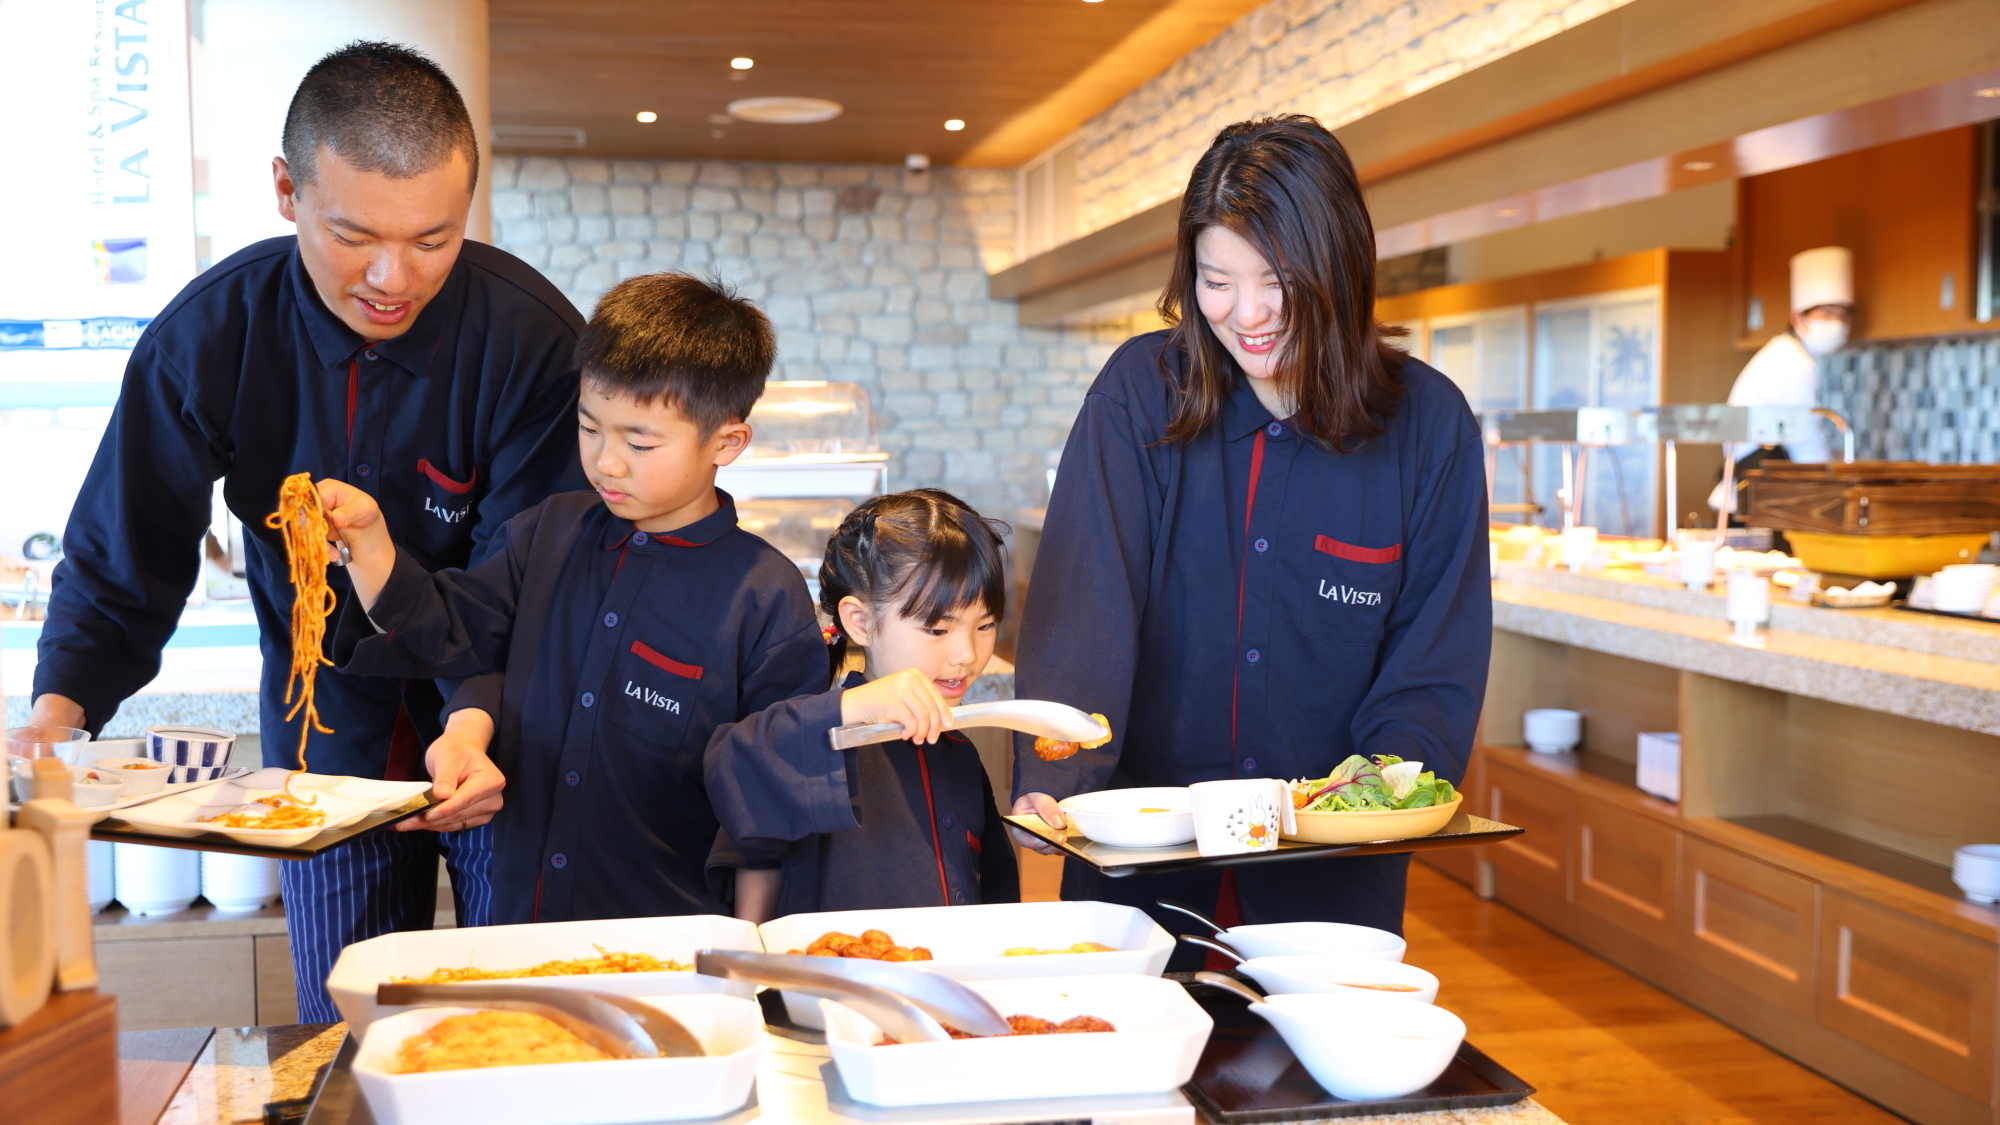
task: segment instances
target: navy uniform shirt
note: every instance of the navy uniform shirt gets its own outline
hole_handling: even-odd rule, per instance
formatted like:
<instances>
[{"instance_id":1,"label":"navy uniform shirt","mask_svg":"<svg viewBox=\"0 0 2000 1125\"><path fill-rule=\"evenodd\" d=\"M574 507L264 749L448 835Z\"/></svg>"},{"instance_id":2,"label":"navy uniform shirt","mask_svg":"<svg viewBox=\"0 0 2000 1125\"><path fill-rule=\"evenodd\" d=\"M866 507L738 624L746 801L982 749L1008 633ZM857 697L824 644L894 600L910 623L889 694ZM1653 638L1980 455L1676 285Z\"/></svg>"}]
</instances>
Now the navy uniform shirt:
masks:
<instances>
[{"instance_id":1,"label":"navy uniform shirt","mask_svg":"<svg viewBox=\"0 0 2000 1125\"><path fill-rule=\"evenodd\" d=\"M703 785L703 752L715 727L825 684L827 657L809 595L796 566L763 540L738 528L733 502L721 492L720 510L670 534L650 535L612 514L594 493L561 494L515 518L497 536L492 556L476 568L427 574L402 554L371 614L347 609L336 630L334 654L349 674L453 677L505 671L491 757L508 778L504 807L494 821L493 923L728 912L704 873L719 827Z\"/></svg>"},{"instance_id":2,"label":"navy uniform shirt","mask_svg":"<svg viewBox=\"0 0 2000 1125\"><path fill-rule=\"evenodd\" d=\"M464 565L482 556L501 523L549 494L582 485L573 427L578 382L572 356L583 322L566 300L532 268L496 248L467 241L443 286L404 335L370 346L324 306L304 268L292 236L251 245L199 276L152 321L133 351L116 408L68 524L39 652L34 691L64 694L81 704L94 731L158 672L161 651L200 572L202 536L211 523L212 482L221 477L228 506L243 524L248 582L261 633L263 746L267 764L293 763L299 723L285 723L292 596L281 533L264 526L285 477L299 471L344 480L375 496L400 547L423 569ZM396 681L349 677L324 667L317 676L317 708L334 735L314 734L307 754L313 770L383 777L405 692ZM429 682L412 683L403 742L420 755L420 735L437 733L438 693ZM345 575L336 568L329 577L343 603L349 595ZM421 776L420 756L402 763L405 775Z\"/></svg>"},{"instance_id":3,"label":"navy uniform shirt","mask_svg":"<svg viewBox=\"0 0 2000 1125\"><path fill-rule=\"evenodd\" d=\"M1108 716L1115 736L1109 744L1051 764L1018 743L1015 790L1064 796L1107 788L1179 785L1237 777L1322 777L1351 753L1398 755L1456 781L1464 777L1484 690L1492 623L1481 437L1460 391L1442 375L1414 358L1402 362L1403 396L1384 433L1336 454L1269 414L1240 375L1214 426L1186 445L1161 440L1179 395L1159 369L1165 331L1128 340L1110 360L1087 395L1062 457L1023 618L1016 672L1019 696L1056 700ZM1338 916L1340 892L1311 893L1300 864L1287 864L1284 903L1243 903L1257 921ZM1328 875L1363 870L1352 859L1313 864ZM1379 898L1400 914L1400 890ZM1169 369L1179 378L1182 360L1170 354Z\"/></svg>"},{"instance_id":4,"label":"navy uniform shirt","mask_svg":"<svg viewBox=\"0 0 2000 1125\"><path fill-rule=\"evenodd\" d=\"M841 724L841 693L866 681L857 672L831 690L782 702L716 731L709 746L706 774L710 796L727 833L711 866L779 861L784 877L776 914L1019 901L1018 870L978 751L965 735L951 730L929 747L899 740L841 751L832 750L826 732Z\"/></svg>"}]
</instances>

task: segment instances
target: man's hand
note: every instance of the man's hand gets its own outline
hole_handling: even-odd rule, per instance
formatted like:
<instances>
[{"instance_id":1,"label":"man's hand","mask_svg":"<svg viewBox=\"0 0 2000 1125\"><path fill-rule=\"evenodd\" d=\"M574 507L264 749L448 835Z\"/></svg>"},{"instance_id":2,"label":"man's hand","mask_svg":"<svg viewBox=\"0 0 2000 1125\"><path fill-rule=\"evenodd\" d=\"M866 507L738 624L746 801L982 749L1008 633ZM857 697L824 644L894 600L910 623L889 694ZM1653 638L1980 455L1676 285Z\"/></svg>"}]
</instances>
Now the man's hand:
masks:
<instances>
[{"instance_id":1,"label":"man's hand","mask_svg":"<svg viewBox=\"0 0 2000 1125\"><path fill-rule=\"evenodd\" d=\"M951 727L950 707L932 680L913 667L844 691L841 697L841 720L843 725L897 722L904 728L903 738L918 744L934 743L943 732Z\"/></svg>"},{"instance_id":2,"label":"man's hand","mask_svg":"<svg viewBox=\"0 0 2000 1125\"><path fill-rule=\"evenodd\" d=\"M398 831L425 830L444 832L480 826L490 821L503 805L504 777L486 754L494 729L492 717L483 710L469 709L454 712L448 720L444 734L428 748L425 761L433 782L431 795L442 802L420 816L404 820L396 825Z\"/></svg>"},{"instance_id":3,"label":"man's hand","mask_svg":"<svg viewBox=\"0 0 2000 1125\"><path fill-rule=\"evenodd\" d=\"M84 730L86 716L81 706L67 697L53 693L44 693L34 699L28 726L53 726Z\"/></svg>"},{"instance_id":4,"label":"man's hand","mask_svg":"<svg viewBox=\"0 0 2000 1125\"><path fill-rule=\"evenodd\" d=\"M365 611L371 609L393 570L395 559L395 548L375 499L364 491L342 481L326 478L316 485L329 524L340 540L348 546L351 557L347 570L354 589Z\"/></svg>"},{"instance_id":5,"label":"man's hand","mask_svg":"<svg viewBox=\"0 0 2000 1125\"><path fill-rule=\"evenodd\" d=\"M1046 793L1033 792L1024 794L1016 799L1011 810L1013 815L1035 814L1052 828L1060 830L1066 827L1066 819L1061 811L1055 798ZM1063 855L1060 849L1016 826L1009 825L1009 830L1018 844L1038 853L1046 855Z\"/></svg>"}]
</instances>

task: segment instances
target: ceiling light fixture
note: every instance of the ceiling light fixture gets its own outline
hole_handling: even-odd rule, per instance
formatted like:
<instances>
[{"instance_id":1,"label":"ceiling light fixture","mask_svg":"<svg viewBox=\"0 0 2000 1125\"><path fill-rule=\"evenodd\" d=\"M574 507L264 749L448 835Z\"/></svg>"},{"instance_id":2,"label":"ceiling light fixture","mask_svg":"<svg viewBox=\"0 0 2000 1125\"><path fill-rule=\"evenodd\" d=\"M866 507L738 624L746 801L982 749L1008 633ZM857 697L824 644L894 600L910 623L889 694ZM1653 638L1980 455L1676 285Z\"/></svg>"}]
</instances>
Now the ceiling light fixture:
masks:
<instances>
[{"instance_id":1,"label":"ceiling light fixture","mask_svg":"<svg viewBox=\"0 0 2000 1125\"><path fill-rule=\"evenodd\" d=\"M658 119L658 114L652 111L641 111L636 114L636 120L641 123L655 123Z\"/></svg>"},{"instance_id":2,"label":"ceiling light fixture","mask_svg":"<svg viewBox=\"0 0 2000 1125\"><path fill-rule=\"evenodd\" d=\"M962 131L965 127L965 122L960 119L950 119L944 122L944 127L946 131Z\"/></svg>"},{"instance_id":3,"label":"ceiling light fixture","mask_svg":"<svg viewBox=\"0 0 2000 1125\"><path fill-rule=\"evenodd\" d=\"M743 99L730 102L727 107L729 115L735 119L766 124L806 124L827 121L841 115L844 107L839 103L824 99L792 96L768 96Z\"/></svg>"},{"instance_id":4,"label":"ceiling light fixture","mask_svg":"<svg viewBox=\"0 0 2000 1125\"><path fill-rule=\"evenodd\" d=\"M1711 171L1716 168L1715 162L1703 160L1687 161L1682 166L1683 170L1691 172L1702 172Z\"/></svg>"},{"instance_id":5,"label":"ceiling light fixture","mask_svg":"<svg viewBox=\"0 0 2000 1125\"><path fill-rule=\"evenodd\" d=\"M2000 98L2000 87L1992 87L1979 89L1975 91L1975 96L1983 98Z\"/></svg>"},{"instance_id":6,"label":"ceiling light fixture","mask_svg":"<svg viewBox=\"0 0 2000 1125\"><path fill-rule=\"evenodd\" d=\"M750 70L754 65L754 60L748 57L735 57L730 60L730 65L733 70Z\"/></svg>"}]
</instances>

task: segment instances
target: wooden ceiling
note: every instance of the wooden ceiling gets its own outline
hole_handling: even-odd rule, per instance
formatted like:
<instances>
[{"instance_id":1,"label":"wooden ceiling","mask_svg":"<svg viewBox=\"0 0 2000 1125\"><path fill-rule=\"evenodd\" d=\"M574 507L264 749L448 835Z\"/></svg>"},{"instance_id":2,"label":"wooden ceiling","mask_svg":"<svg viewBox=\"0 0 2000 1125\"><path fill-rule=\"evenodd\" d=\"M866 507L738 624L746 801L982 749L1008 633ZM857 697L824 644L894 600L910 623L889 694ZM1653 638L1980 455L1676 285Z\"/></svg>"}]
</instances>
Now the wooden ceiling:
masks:
<instances>
[{"instance_id":1,"label":"wooden ceiling","mask_svg":"<svg viewBox=\"0 0 2000 1125\"><path fill-rule=\"evenodd\" d=\"M615 156L830 162L901 162L908 153L925 153L933 163L1017 167L1258 5L1258 0L496 0L490 0L492 118L494 125L583 128L583 148L503 143L500 150ZM839 101L846 110L833 121L808 125L765 125L726 119L726 105L737 99L776 94ZM737 55L756 61L747 72L729 68ZM962 132L943 129L950 117L967 122ZM641 110L659 115L651 125L635 120Z\"/></svg>"}]
</instances>

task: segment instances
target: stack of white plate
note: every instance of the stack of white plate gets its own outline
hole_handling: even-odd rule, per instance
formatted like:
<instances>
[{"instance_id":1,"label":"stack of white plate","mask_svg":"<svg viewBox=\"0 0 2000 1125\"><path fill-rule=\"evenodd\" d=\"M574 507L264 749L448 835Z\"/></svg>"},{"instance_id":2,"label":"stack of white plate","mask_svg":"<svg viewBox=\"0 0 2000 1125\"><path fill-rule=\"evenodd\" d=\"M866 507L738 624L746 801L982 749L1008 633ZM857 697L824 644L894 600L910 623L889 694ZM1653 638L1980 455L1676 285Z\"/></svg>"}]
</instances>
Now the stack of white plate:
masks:
<instances>
[{"instance_id":1,"label":"stack of white plate","mask_svg":"<svg viewBox=\"0 0 2000 1125\"><path fill-rule=\"evenodd\" d=\"M187 909L199 895L201 888L200 852L147 845L118 843L114 862L116 898L131 912L138 915L168 914Z\"/></svg>"},{"instance_id":2,"label":"stack of white plate","mask_svg":"<svg viewBox=\"0 0 2000 1125\"><path fill-rule=\"evenodd\" d=\"M114 872L114 844L103 841L88 841L86 850L88 899L91 912L95 914L106 908L115 897Z\"/></svg>"},{"instance_id":3,"label":"stack of white plate","mask_svg":"<svg viewBox=\"0 0 2000 1125\"><path fill-rule=\"evenodd\" d=\"M261 857L205 852L201 854L201 895L218 908L227 911L244 911L261 909L277 899L279 892L279 860Z\"/></svg>"}]
</instances>

